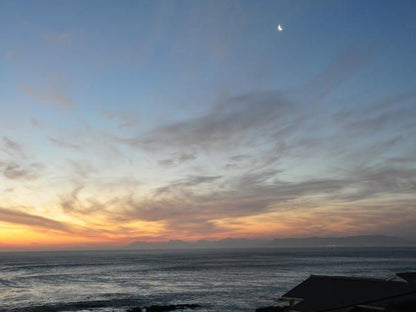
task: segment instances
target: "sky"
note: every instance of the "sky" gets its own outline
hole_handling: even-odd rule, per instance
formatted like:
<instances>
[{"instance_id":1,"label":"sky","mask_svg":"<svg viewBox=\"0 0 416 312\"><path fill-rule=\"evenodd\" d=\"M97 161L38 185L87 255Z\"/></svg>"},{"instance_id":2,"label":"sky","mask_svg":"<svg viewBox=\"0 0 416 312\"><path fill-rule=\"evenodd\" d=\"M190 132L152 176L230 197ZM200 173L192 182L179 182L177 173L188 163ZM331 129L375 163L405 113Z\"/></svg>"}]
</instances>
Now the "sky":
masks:
<instances>
[{"instance_id":1,"label":"sky","mask_svg":"<svg viewBox=\"0 0 416 312\"><path fill-rule=\"evenodd\" d=\"M3 1L0 8L0 250L20 249L120 247L135 241L212 240L227 238L271 238L381 234L416 239L416 3L412 1L355 0L349 1L91 1Z\"/></svg>"}]
</instances>

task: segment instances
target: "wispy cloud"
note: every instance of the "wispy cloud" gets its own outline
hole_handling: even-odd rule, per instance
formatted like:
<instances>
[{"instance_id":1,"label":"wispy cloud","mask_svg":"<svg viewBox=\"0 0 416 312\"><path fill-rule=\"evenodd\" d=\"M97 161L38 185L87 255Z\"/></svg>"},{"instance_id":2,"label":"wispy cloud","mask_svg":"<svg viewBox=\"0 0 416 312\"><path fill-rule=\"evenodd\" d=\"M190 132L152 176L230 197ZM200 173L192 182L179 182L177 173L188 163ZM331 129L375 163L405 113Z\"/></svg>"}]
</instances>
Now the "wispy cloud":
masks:
<instances>
[{"instance_id":1,"label":"wispy cloud","mask_svg":"<svg viewBox=\"0 0 416 312\"><path fill-rule=\"evenodd\" d=\"M210 147L227 145L232 146L239 144L244 144L238 139L243 139L245 144L255 139L249 135L254 131L265 131L273 127L276 131L288 122L293 122L290 117L289 114L295 110L295 106L283 93L272 91L263 91L261 92L255 92L240 96L230 98L212 108L213 109L203 116L164 126L148 133L134 138L118 138L117 142L146 149L182 148L205 149Z\"/></svg>"},{"instance_id":2,"label":"wispy cloud","mask_svg":"<svg viewBox=\"0 0 416 312\"><path fill-rule=\"evenodd\" d=\"M410 94L400 94L396 96L387 98L376 103L367 106L361 109L346 111L342 111L335 114L333 118L337 122L341 123L345 130L363 135L368 135L395 130L394 132L409 130L411 128L416 128L416 123L412 117L416 112L416 106L414 105L416 100L416 94Z\"/></svg>"},{"instance_id":3,"label":"wispy cloud","mask_svg":"<svg viewBox=\"0 0 416 312\"><path fill-rule=\"evenodd\" d=\"M71 34L67 32L49 32L42 37L49 42L50 42L67 46L71 43L73 39Z\"/></svg>"},{"instance_id":4,"label":"wispy cloud","mask_svg":"<svg viewBox=\"0 0 416 312\"><path fill-rule=\"evenodd\" d=\"M225 98L211 108L206 114L159 127L147 133L129 137L114 136L115 140L120 143L147 150L167 150L172 149L177 153L181 151L203 151L221 148L236 148L240 146L256 146L268 141L270 145L275 145L280 154L293 147L292 136L297 135L304 142L311 141L313 132L307 133L308 127L318 129L322 128L320 123L326 111L321 110L305 109L308 105L302 102L296 94L302 94L309 102L313 103L329 94L349 78L366 63L371 53L371 48L360 44L356 44L346 49L329 62L328 67L318 74L304 87L292 92L285 92L273 90L252 92L236 96ZM173 166L176 161L170 158L160 160L160 164L164 166Z\"/></svg>"},{"instance_id":5,"label":"wispy cloud","mask_svg":"<svg viewBox=\"0 0 416 312\"><path fill-rule=\"evenodd\" d=\"M215 235L229 231L229 227L223 225L242 218L258 218L270 215L285 216L274 221L281 226L295 228L294 220L286 216L300 213L303 217L298 219L298 225L314 220L314 225L309 232L305 229L302 234L315 234L314 230L322 232L325 228L328 233L336 233L336 224L345 230L349 228L353 232L359 231L359 225L368 222L363 218L367 215L383 219L384 212L373 213L365 210L368 205L377 202L383 202L383 211L395 210L397 196L409 200L416 190L416 171L405 168L363 167L337 178L327 177L308 179L296 182L283 181L280 176L285 172L271 169L257 172L249 170L242 174L233 177L225 176L188 176L174 181L155 189L146 196L136 197L134 193L117 194L103 202L92 198L82 198L78 196L85 186L78 186L72 193L62 197L61 205L65 213L82 218L88 218L99 215L112 224L127 224L134 221L155 222L163 222L166 233L187 233L187 235ZM325 207L331 207L331 218L318 217ZM396 218L387 224L398 226L405 220ZM353 207L362 207L361 217L357 219ZM400 205L399 210L407 209L405 205ZM383 229L373 227L374 231ZM329 219L333 224L328 226Z\"/></svg>"},{"instance_id":6,"label":"wispy cloud","mask_svg":"<svg viewBox=\"0 0 416 312\"><path fill-rule=\"evenodd\" d=\"M37 90L27 86L23 86L23 89L28 96L35 99L45 103L54 105L66 108L72 107L73 103L72 99L65 91L57 89L52 89L48 88L43 90Z\"/></svg>"},{"instance_id":7,"label":"wispy cloud","mask_svg":"<svg viewBox=\"0 0 416 312\"><path fill-rule=\"evenodd\" d=\"M344 182L331 180L313 181L292 184L281 182L267 183L276 173L269 172L245 175L235 180L221 182L224 189L218 188L215 184L221 181L221 177L201 176L188 177L171 183L155 190L153 194L145 199L135 199L132 193L122 197L118 196L103 203L79 200L78 194L81 189L77 188L61 203L65 213L84 215L108 212L117 207L117 214L107 213L107 217L118 223L129 222L133 220L156 221L162 221L169 225L170 230L180 230L184 227L198 231L198 227L207 229L215 230L212 220L226 218L249 216L256 216L273 210L273 203L289 202L303 196L314 194L327 194L338 190L343 187ZM200 186L207 187L201 191Z\"/></svg>"},{"instance_id":8,"label":"wispy cloud","mask_svg":"<svg viewBox=\"0 0 416 312\"><path fill-rule=\"evenodd\" d=\"M171 156L171 158L162 159L158 161L159 165L160 165L164 167L168 167L177 166L190 161L197 159L197 155L194 153L175 153L175 154Z\"/></svg>"},{"instance_id":9,"label":"wispy cloud","mask_svg":"<svg viewBox=\"0 0 416 312\"><path fill-rule=\"evenodd\" d=\"M30 164L25 166L24 167L18 164L14 163L9 163L3 170L3 175L8 179L14 180L17 179L21 179L32 180L36 179L39 175L39 171L42 167L42 165L35 163Z\"/></svg>"},{"instance_id":10,"label":"wispy cloud","mask_svg":"<svg viewBox=\"0 0 416 312\"><path fill-rule=\"evenodd\" d=\"M22 145L18 143L10 138L6 136L3 136L3 145L1 148L1 150L10 156L15 157L26 158L26 154Z\"/></svg>"},{"instance_id":11,"label":"wispy cloud","mask_svg":"<svg viewBox=\"0 0 416 312\"><path fill-rule=\"evenodd\" d=\"M31 155L27 151L25 147L19 143L6 136L3 136L3 143L0 147L0 151L3 152L4 160L0 160L0 169L2 172L4 177L10 180L20 180L18 179L33 180L38 178L43 167L43 165L35 161L29 157ZM0 153L0 157L2 156Z\"/></svg>"},{"instance_id":12,"label":"wispy cloud","mask_svg":"<svg viewBox=\"0 0 416 312\"><path fill-rule=\"evenodd\" d=\"M121 129L123 128L136 127L141 124L140 119L139 117L133 114L126 112L120 112L104 110L103 109L102 113L107 119L111 120L115 120L117 124L117 127Z\"/></svg>"},{"instance_id":13,"label":"wispy cloud","mask_svg":"<svg viewBox=\"0 0 416 312\"><path fill-rule=\"evenodd\" d=\"M330 110L315 109L320 105L305 109L305 103L292 93L273 91L258 91L223 99L204 114L161 126L151 131L129 137L111 136L119 144L151 152L153 156L163 155L157 163L163 167L173 167L196 162L208 154L218 163L215 172L199 166L185 168L184 177L153 189L143 196L137 197L132 193L119 194L104 202L93 200L86 201L73 194L62 205L68 214L95 214L102 209L108 219L121 224L135 220L164 223L167 231L217 233L224 230L218 221L246 218L257 218L271 214L284 214L296 210L319 223L318 216L323 207L333 207L333 222L357 231L358 226L351 224L353 220L359 221L352 212L343 213L342 208L360 205L382 201L393 210L395 197L410 198L414 192L416 183L414 169L411 162L412 156L403 146L409 144L409 133L413 132L414 96L409 94L387 98L377 103L365 103L348 111L335 107ZM371 51L369 47L353 46L335 58L322 73L316 76L304 90L311 101L325 97L336 89L365 64ZM304 172L296 167L310 161L323 167L316 172ZM313 227L320 232L329 225L323 221ZM211 174L191 174L195 172L211 172ZM222 173L217 168L231 169ZM338 158L340 162L332 162L332 158ZM388 135L377 135L384 130ZM396 219L397 224L403 221Z\"/></svg>"},{"instance_id":14,"label":"wispy cloud","mask_svg":"<svg viewBox=\"0 0 416 312\"><path fill-rule=\"evenodd\" d=\"M315 99L315 101L321 100L332 92L349 78L351 77L353 73L362 67L371 55L373 48L369 46L357 43L348 47L329 62L327 67L311 80L306 87L306 92Z\"/></svg>"},{"instance_id":15,"label":"wispy cloud","mask_svg":"<svg viewBox=\"0 0 416 312\"><path fill-rule=\"evenodd\" d=\"M102 227L96 224L92 227L85 227L67 222L58 221L47 217L41 216L23 211L17 207L9 208L0 207L0 222L9 223L27 227L32 230L39 232L48 232L52 231L59 235L70 235L84 238L93 238L108 239L108 241L115 240L110 238L115 234L118 233L122 228L110 229L106 226Z\"/></svg>"},{"instance_id":16,"label":"wispy cloud","mask_svg":"<svg viewBox=\"0 0 416 312\"><path fill-rule=\"evenodd\" d=\"M65 232L72 232L72 227L62 222L57 221L44 217L39 216L14 209L12 210L0 207L0 220L3 222L18 224L32 227Z\"/></svg>"},{"instance_id":17,"label":"wispy cloud","mask_svg":"<svg viewBox=\"0 0 416 312\"><path fill-rule=\"evenodd\" d=\"M72 171L75 177L80 178L87 178L92 174L97 172L96 168L90 163L86 161L77 161L69 160L69 163L72 168Z\"/></svg>"},{"instance_id":18,"label":"wispy cloud","mask_svg":"<svg viewBox=\"0 0 416 312\"><path fill-rule=\"evenodd\" d=\"M78 151L82 150L80 145L69 141L65 141L65 140L52 137L48 137L48 140L58 146L63 148L67 148Z\"/></svg>"}]
</instances>

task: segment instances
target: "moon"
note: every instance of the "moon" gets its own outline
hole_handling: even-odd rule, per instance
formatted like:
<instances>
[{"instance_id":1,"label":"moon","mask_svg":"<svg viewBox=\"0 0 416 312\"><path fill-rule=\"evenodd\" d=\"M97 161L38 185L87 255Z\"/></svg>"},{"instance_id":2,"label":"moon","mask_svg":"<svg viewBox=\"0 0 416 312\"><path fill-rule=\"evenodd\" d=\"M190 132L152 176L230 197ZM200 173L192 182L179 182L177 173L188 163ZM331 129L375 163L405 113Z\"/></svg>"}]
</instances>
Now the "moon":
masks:
<instances>
[{"instance_id":1,"label":"moon","mask_svg":"<svg viewBox=\"0 0 416 312\"><path fill-rule=\"evenodd\" d=\"M280 24L278 24L277 27L277 31L282 32L283 30L283 26Z\"/></svg>"}]
</instances>

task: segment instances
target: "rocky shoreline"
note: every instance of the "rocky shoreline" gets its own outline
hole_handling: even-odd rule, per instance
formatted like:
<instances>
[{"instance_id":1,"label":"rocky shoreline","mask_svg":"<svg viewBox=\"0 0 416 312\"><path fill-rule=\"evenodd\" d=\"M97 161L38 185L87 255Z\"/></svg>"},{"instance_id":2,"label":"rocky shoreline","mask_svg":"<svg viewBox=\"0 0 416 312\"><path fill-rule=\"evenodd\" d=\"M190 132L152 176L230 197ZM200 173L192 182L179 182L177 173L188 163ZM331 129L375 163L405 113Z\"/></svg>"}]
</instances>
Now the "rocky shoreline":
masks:
<instances>
[{"instance_id":1,"label":"rocky shoreline","mask_svg":"<svg viewBox=\"0 0 416 312\"><path fill-rule=\"evenodd\" d=\"M190 309L194 309L202 307L201 305L197 304L176 304L174 305L153 305L146 307L140 308L142 307L132 307L127 310L127 312L167 312L177 310Z\"/></svg>"},{"instance_id":2,"label":"rocky shoreline","mask_svg":"<svg viewBox=\"0 0 416 312\"><path fill-rule=\"evenodd\" d=\"M202 306L198 304L173 304L169 305L154 305L142 307L131 307L127 309L127 312L167 312L171 311L189 309L193 310L194 309L201 308ZM256 309L255 312L282 312L287 311L287 307L273 306L269 306L265 307L261 307Z\"/></svg>"}]
</instances>

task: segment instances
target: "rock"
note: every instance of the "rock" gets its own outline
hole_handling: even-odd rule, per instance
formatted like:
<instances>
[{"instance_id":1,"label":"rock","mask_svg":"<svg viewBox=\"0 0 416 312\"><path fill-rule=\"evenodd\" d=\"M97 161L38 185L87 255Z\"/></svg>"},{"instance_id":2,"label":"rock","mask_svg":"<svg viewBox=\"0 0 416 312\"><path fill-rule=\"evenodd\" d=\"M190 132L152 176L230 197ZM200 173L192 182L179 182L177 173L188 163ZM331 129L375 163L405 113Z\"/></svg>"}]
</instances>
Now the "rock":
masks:
<instances>
[{"instance_id":1,"label":"rock","mask_svg":"<svg viewBox=\"0 0 416 312\"><path fill-rule=\"evenodd\" d=\"M283 312L287 311L287 307L273 306L269 306L265 307L261 307L256 309L255 312Z\"/></svg>"},{"instance_id":2,"label":"rock","mask_svg":"<svg viewBox=\"0 0 416 312\"><path fill-rule=\"evenodd\" d=\"M142 312L142 309L139 307L132 307L128 309L127 312Z\"/></svg>"},{"instance_id":3,"label":"rock","mask_svg":"<svg viewBox=\"0 0 416 312\"><path fill-rule=\"evenodd\" d=\"M175 310L180 309L193 309L201 307L200 305L196 304L178 304L176 305L154 305L147 307L145 307L146 311L147 312L166 312Z\"/></svg>"}]
</instances>

